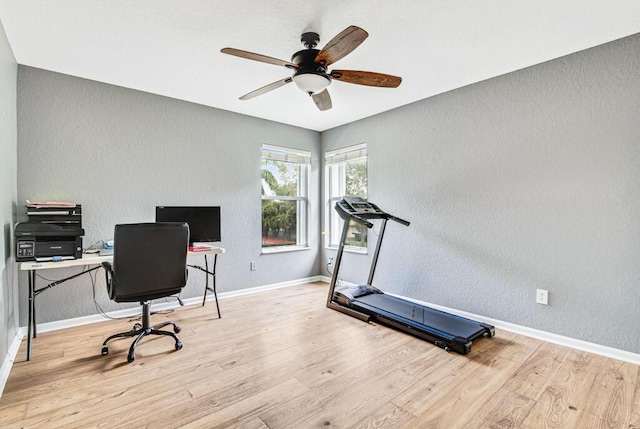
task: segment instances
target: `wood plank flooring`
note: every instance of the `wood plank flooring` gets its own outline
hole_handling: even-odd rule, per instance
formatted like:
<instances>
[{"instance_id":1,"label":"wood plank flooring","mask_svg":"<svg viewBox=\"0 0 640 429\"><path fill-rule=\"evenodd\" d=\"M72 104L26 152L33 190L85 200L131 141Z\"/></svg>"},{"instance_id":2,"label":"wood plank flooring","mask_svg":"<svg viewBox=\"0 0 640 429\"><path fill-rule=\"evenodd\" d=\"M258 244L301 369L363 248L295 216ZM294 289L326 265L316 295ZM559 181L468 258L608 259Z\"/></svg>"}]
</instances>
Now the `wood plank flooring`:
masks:
<instances>
[{"instance_id":1,"label":"wood plank flooring","mask_svg":"<svg viewBox=\"0 0 640 429\"><path fill-rule=\"evenodd\" d=\"M152 324L168 318L181 325L182 350L176 351L169 337L144 338L138 347L134 363L125 363L130 339L112 341L108 357L100 354L102 340L111 334L129 329L134 320L111 321L42 334L33 341L32 361L26 363L24 340L0 401L0 428L236 428L240 429L311 428L626 428L640 428L640 374L637 366L498 330L494 339L476 339L469 355L450 354L428 343L385 327L367 324L325 307L327 284L313 283L220 301L223 319L216 319L214 305L182 307L169 314L152 315Z\"/></svg>"}]
</instances>

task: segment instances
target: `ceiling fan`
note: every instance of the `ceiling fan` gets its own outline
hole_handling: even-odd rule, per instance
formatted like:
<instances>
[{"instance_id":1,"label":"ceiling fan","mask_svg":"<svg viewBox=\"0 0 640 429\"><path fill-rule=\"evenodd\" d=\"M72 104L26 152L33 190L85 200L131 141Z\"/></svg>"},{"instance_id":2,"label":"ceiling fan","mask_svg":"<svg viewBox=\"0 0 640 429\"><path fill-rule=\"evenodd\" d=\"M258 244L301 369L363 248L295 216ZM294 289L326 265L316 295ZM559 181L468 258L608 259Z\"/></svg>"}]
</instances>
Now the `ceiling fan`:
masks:
<instances>
[{"instance_id":1,"label":"ceiling fan","mask_svg":"<svg viewBox=\"0 0 640 429\"><path fill-rule=\"evenodd\" d=\"M300 89L311 96L319 110L324 111L332 108L332 103L327 88L333 80L368 86L395 88L399 86L402 81L401 77L374 72L351 70L337 70L327 71L329 66L346 56L361 44L369 36L366 31L356 26L350 26L329 41L322 50L314 49L319 41L319 35L314 32L306 32L302 34L301 41L306 48L293 54L290 62L242 50L231 48L222 48L221 52L227 54L257 61L285 67L294 70L292 75L262 87L242 96L239 100L247 100L274 90L293 81Z\"/></svg>"}]
</instances>

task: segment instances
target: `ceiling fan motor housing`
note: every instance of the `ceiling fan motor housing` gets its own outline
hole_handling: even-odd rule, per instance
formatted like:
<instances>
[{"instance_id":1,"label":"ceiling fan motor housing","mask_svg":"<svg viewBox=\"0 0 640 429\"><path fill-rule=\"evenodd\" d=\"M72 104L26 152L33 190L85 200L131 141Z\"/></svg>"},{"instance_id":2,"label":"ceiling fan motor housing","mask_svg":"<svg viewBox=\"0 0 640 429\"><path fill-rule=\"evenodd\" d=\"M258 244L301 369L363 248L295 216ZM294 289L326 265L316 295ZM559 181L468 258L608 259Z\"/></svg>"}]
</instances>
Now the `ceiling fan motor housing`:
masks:
<instances>
[{"instance_id":1,"label":"ceiling fan motor housing","mask_svg":"<svg viewBox=\"0 0 640 429\"><path fill-rule=\"evenodd\" d=\"M326 74L327 70L326 66L320 63L316 63L315 60L316 57L320 51L317 49L307 49L296 52L292 57L290 61L298 66L297 71L303 73L309 73Z\"/></svg>"},{"instance_id":2,"label":"ceiling fan motor housing","mask_svg":"<svg viewBox=\"0 0 640 429\"><path fill-rule=\"evenodd\" d=\"M332 78L327 73L327 69L325 65L314 61L320 51L316 49L306 49L297 52L291 57L291 62L298 66L295 71L292 77L294 81L301 90L311 95L320 91L330 84ZM301 85L302 80L307 83ZM308 75L315 75L313 77Z\"/></svg>"}]
</instances>

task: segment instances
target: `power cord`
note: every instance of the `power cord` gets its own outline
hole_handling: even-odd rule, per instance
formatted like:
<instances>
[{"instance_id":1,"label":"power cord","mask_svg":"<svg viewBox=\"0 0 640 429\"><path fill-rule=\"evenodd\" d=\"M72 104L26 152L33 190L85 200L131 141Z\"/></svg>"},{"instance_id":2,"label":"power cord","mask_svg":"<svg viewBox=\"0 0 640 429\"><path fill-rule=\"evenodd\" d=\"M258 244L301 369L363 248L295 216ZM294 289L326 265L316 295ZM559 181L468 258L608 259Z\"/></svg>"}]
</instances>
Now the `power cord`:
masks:
<instances>
[{"instance_id":1,"label":"power cord","mask_svg":"<svg viewBox=\"0 0 640 429\"><path fill-rule=\"evenodd\" d=\"M173 295L165 297L164 296L164 301L167 303L169 298L173 298L177 300L180 306L184 306L184 302L182 300L179 295ZM152 315L157 314L169 314L175 311L173 310L175 309L165 309L167 310L153 311L151 313Z\"/></svg>"},{"instance_id":2,"label":"power cord","mask_svg":"<svg viewBox=\"0 0 640 429\"><path fill-rule=\"evenodd\" d=\"M329 261L326 265L326 270L330 276L333 276L333 260L335 260L331 257L330 256Z\"/></svg>"},{"instance_id":3,"label":"power cord","mask_svg":"<svg viewBox=\"0 0 640 429\"><path fill-rule=\"evenodd\" d=\"M93 272L90 272L89 275L91 279L92 287L92 296L94 303L95 308L102 317L112 320L124 320L128 319L131 321L140 319L140 317L134 318L129 317L131 316L123 317L114 317L110 316L102 309L97 300L96 292L97 274ZM85 266L85 269L89 267Z\"/></svg>"},{"instance_id":4,"label":"power cord","mask_svg":"<svg viewBox=\"0 0 640 429\"><path fill-rule=\"evenodd\" d=\"M92 291L92 298L97 312L104 318L112 320L127 320L131 321L140 320L141 316L132 318L131 316L121 317L113 317L108 315L106 311L104 311L98 302L97 297L96 284L97 286L97 271L88 271L87 273L91 279ZM50 283L59 281L61 279L54 279L46 277L36 272L38 278ZM184 301L177 295L165 297L165 302L167 302L167 298L174 298L179 302L180 306L184 306ZM173 309L168 309L166 310L156 311L150 314L168 314L173 312ZM90 249L97 244L104 242L101 240L88 247L86 250ZM90 266L86 265L81 270L88 270Z\"/></svg>"},{"instance_id":5,"label":"power cord","mask_svg":"<svg viewBox=\"0 0 640 429\"><path fill-rule=\"evenodd\" d=\"M120 317L114 317L110 316L102 309L97 300L96 290L97 278L97 274L90 272L89 274L91 279L93 299L95 307L99 314L103 317L112 320L126 320L133 321L140 320L142 316L130 317L132 316ZM157 314L168 314L172 313L175 309L165 309L167 310L155 311L150 312L152 315ZM165 302L168 302L166 298L175 298L179 302L180 306L184 306L184 303L178 295L172 295L174 296L165 297ZM85 265L85 270L87 267Z\"/></svg>"},{"instance_id":6,"label":"power cord","mask_svg":"<svg viewBox=\"0 0 640 429\"><path fill-rule=\"evenodd\" d=\"M88 247L84 249L83 248L83 253L92 253L92 251L96 252L100 249L104 247L104 242L103 240L99 240Z\"/></svg>"}]
</instances>

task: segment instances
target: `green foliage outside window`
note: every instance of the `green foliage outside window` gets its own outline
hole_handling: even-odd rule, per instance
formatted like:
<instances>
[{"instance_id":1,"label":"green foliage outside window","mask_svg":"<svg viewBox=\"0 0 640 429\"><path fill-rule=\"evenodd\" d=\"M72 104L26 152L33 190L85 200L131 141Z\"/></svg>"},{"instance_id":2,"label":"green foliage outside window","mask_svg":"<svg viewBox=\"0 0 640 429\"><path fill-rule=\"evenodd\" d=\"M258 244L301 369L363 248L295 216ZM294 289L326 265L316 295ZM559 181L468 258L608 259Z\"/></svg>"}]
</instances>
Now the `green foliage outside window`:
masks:
<instances>
[{"instance_id":1,"label":"green foliage outside window","mask_svg":"<svg viewBox=\"0 0 640 429\"><path fill-rule=\"evenodd\" d=\"M292 200L262 199L262 247L297 245L297 213L298 201ZM299 164L286 162L263 159L261 171L263 182L262 196L275 197L273 196L298 197Z\"/></svg>"},{"instance_id":2,"label":"green foliage outside window","mask_svg":"<svg viewBox=\"0 0 640 429\"><path fill-rule=\"evenodd\" d=\"M367 165L366 161L354 161L345 163L345 195L352 196L359 196L367 199ZM367 248L367 228L364 226L353 221L350 221L349 229L349 233L346 240L346 245Z\"/></svg>"},{"instance_id":3,"label":"green foliage outside window","mask_svg":"<svg viewBox=\"0 0 640 429\"><path fill-rule=\"evenodd\" d=\"M355 161L346 163L345 168L345 187L346 191L345 195L350 196L359 196L365 198L367 197L367 165L366 161Z\"/></svg>"}]
</instances>

